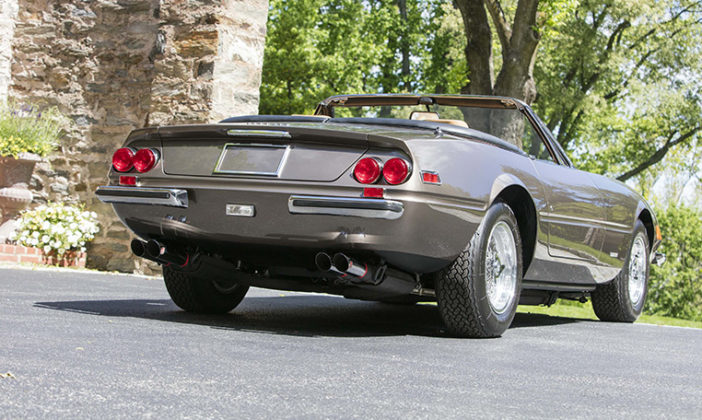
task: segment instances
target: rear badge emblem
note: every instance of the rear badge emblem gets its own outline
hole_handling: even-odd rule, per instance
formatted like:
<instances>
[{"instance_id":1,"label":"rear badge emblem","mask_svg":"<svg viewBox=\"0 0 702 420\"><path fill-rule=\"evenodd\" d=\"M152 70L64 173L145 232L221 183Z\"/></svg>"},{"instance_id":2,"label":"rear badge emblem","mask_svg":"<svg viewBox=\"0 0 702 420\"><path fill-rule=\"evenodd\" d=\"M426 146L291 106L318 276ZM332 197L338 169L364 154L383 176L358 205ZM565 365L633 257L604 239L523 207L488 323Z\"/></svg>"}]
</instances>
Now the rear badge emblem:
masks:
<instances>
[{"instance_id":1,"label":"rear badge emblem","mask_svg":"<svg viewBox=\"0 0 702 420\"><path fill-rule=\"evenodd\" d=\"M254 205L232 204L226 204L225 212L227 216L255 217L255 209Z\"/></svg>"}]
</instances>

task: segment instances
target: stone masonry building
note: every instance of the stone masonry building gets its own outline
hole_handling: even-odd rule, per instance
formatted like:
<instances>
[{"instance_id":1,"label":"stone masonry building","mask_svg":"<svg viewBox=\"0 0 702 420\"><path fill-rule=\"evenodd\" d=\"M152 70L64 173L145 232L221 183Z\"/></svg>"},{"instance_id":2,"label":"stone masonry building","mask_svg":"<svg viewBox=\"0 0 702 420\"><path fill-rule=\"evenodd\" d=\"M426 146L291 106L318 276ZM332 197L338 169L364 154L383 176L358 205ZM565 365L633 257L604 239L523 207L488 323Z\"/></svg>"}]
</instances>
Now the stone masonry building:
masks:
<instances>
[{"instance_id":1,"label":"stone masonry building","mask_svg":"<svg viewBox=\"0 0 702 420\"><path fill-rule=\"evenodd\" d=\"M213 122L229 116L257 113L268 6L268 0L0 0L0 101L10 98L17 102L57 107L70 120L59 149L36 168L31 185L37 202L56 201L83 203L99 214L102 231L88 249L88 267L124 271L150 271L151 267L140 263L129 254L130 234L115 217L109 206L101 203L93 197L96 187L104 183L112 153L133 129L152 125Z\"/></svg>"}]
</instances>

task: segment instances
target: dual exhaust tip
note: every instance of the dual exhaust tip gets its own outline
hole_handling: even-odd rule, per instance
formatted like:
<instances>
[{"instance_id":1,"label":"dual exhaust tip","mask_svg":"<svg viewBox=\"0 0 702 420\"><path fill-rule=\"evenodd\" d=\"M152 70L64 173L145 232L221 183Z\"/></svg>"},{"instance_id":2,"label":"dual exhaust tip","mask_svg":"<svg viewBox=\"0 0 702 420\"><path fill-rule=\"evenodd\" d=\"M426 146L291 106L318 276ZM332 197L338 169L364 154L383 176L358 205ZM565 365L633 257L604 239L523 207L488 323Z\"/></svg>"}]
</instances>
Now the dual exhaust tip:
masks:
<instances>
[{"instance_id":1,"label":"dual exhaust tip","mask_svg":"<svg viewBox=\"0 0 702 420\"><path fill-rule=\"evenodd\" d=\"M374 273L373 267L358 261L342 253L337 253L332 256L324 252L318 252L315 257L315 264L320 271L327 272L333 272L341 275L342 277L349 276L357 281L373 283L377 283Z\"/></svg>"},{"instance_id":2,"label":"dual exhaust tip","mask_svg":"<svg viewBox=\"0 0 702 420\"><path fill-rule=\"evenodd\" d=\"M132 251L136 256L154 261L166 265L173 264L183 267L187 265L189 261L189 255L181 250L166 247L165 245L155 240L149 240L147 243L138 239L133 239L130 245Z\"/></svg>"}]
</instances>

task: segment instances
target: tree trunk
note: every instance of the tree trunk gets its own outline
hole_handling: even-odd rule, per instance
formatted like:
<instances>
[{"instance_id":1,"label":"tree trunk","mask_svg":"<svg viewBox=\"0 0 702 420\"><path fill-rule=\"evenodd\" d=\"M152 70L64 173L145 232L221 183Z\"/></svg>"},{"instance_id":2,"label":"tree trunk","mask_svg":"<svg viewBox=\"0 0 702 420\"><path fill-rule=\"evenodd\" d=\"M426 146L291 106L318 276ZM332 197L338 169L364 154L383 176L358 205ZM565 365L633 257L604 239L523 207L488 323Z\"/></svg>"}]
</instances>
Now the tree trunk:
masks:
<instances>
[{"instance_id":1,"label":"tree trunk","mask_svg":"<svg viewBox=\"0 0 702 420\"><path fill-rule=\"evenodd\" d=\"M536 29L536 15L538 7L538 0L518 0L514 22L510 25L498 0L454 0L454 4L461 11L467 42L465 53L469 71L469 83L462 89L462 93L513 97L524 101L530 105L536 97L536 88L533 76L533 71L539 39L539 34ZM521 147L524 124L523 118L518 114L502 111L472 111L464 111L465 119L471 127L493 134ZM490 16L501 46L503 63L496 80L494 80L492 49L492 35L487 12Z\"/></svg>"},{"instance_id":2,"label":"tree trunk","mask_svg":"<svg viewBox=\"0 0 702 420\"><path fill-rule=\"evenodd\" d=\"M519 0L514 20L511 26L506 20L498 0L453 0L462 15L467 42L465 53L469 71L469 83L462 89L462 93L475 94L511 96L531 104L536 96L536 88L533 77L533 70L540 36L536 28L536 17L538 6L538 0ZM489 11L502 48L503 64L495 82L494 77L492 50L492 36L486 7Z\"/></svg>"},{"instance_id":3,"label":"tree trunk","mask_svg":"<svg viewBox=\"0 0 702 420\"><path fill-rule=\"evenodd\" d=\"M492 35L484 5L482 0L455 0L455 4L460 11L463 18L465 35L467 40L465 54L469 69L469 82L462 89L460 93L489 95L493 93L494 75L492 55Z\"/></svg>"},{"instance_id":4,"label":"tree trunk","mask_svg":"<svg viewBox=\"0 0 702 420\"><path fill-rule=\"evenodd\" d=\"M408 13L407 8L407 0L398 0L397 2L400 14L401 21L403 22L402 31L400 42L400 47L402 64L401 71L402 84L403 88L406 92L412 92L412 88L410 78L410 40L408 39L407 28Z\"/></svg>"}]
</instances>

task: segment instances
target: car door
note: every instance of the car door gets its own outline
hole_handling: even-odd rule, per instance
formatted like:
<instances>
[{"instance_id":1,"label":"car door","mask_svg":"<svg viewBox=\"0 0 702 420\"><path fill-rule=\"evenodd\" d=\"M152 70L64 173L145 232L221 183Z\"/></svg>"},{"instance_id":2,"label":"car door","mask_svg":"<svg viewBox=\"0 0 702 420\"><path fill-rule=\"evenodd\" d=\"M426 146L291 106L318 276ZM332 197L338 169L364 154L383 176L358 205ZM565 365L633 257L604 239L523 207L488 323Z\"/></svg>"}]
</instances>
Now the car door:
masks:
<instances>
[{"instance_id":1,"label":"car door","mask_svg":"<svg viewBox=\"0 0 702 420\"><path fill-rule=\"evenodd\" d=\"M627 256L633 233L633 221L636 220L637 199L633 197L628 187L622 183L600 175L589 174L603 195L603 204L606 213L605 238L602 250L610 265L618 268L622 266Z\"/></svg>"},{"instance_id":2,"label":"car door","mask_svg":"<svg viewBox=\"0 0 702 420\"><path fill-rule=\"evenodd\" d=\"M600 263L601 251L605 237L603 223L606 219L606 214L602 204L602 195L589 173L572 168L569 161L549 140L550 133L536 115L527 110L526 114L532 125L533 132L525 132L523 148L532 158L533 165L544 187L547 204L540 212L540 220L548 232L548 252L550 256L560 259L578 260L596 264Z\"/></svg>"}]
</instances>

